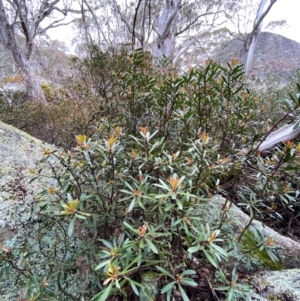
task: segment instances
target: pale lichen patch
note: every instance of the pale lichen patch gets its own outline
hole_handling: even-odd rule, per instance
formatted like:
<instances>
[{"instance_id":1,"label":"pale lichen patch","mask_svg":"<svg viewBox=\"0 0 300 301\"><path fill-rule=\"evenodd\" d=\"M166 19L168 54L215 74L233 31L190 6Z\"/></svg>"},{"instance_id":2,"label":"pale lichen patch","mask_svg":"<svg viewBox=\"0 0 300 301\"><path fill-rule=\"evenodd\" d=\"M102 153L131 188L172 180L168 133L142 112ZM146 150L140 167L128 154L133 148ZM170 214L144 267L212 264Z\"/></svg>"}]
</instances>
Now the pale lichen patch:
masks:
<instances>
[{"instance_id":1,"label":"pale lichen patch","mask_svg":"<svg viewBox=\"0 0 300 301\"><path fill-rule=\"evenodd\" d=\"M38 169L37 165L41 166L39 162L43 155L43 150L51 147L39 140L15 128L0 121L0 244L17 244L21 237L28 236L24 228L25 225L33 220L32 211L35 201L35 197L43 188L47 184L42 180L29 183L33 175L30 173L30 169L34 168ZM10 287L9 282L3 283L0 286L1 301L12 300L16 300L17 296L12 294L13 289ZM45 172L48 166L44 166Z\"/></svg>"}]
</instances>

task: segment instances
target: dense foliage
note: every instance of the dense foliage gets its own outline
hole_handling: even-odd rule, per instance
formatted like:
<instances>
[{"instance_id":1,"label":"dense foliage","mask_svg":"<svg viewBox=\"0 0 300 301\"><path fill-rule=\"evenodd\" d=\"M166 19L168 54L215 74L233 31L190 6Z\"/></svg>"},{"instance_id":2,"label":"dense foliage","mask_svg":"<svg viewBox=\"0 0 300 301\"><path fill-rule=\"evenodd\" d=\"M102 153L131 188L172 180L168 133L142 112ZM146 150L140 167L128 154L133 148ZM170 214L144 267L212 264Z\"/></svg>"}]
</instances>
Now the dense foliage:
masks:
<instances>
[{"instance_id":1,"label":"dense foliage","mask_svg":"<svg viewBox=\"0 0 300 301\"><path fill-rule=\"evenodd\" d=\"M300 147L291 142L277 148L273 153L261 154L257 151L260 138L271 130L267 111L257 93L250 90L245 82L241 65L234 59L225 66L209 61L203 68L194 68L180 75L167 64L157 67L151 64L150 54L137 51L129 55L126 51L114 56L94 49L89 59L74 62L76 67L64 89L53 89L49 105L43 109L44 114L53 113L53 108L68 107L69 118L65 117L56 132L57 138L75 136L67 131L72 122L78 125L75 146L71 147L69 137L65 141L69 149L45 149L42 164L48 164L53 173L48 187L38 195L34 211L37 218L34 225L35 235L20 248L1 246L0 267L3 277L18 277L19 284L24 285L28 300L116 300L159 300L163 296L168 300L179 297L185 300L192 300L204 292L199 279L207 279L214 290L210 291L221 299L231 300L246 299L248 288L239 277L236 267L256 253L264 252L271 260L266 263L271 267L279 267L280 259L271 239L262 235L246 240L248 224L244 229L235 229L228 213L231 204L236 203L250 215L250 223L254 218L267 221L275 225L296 218L292 211L298 209L299 179L298 167ZM219 193L226 197L227 203L219 215L209 198ZM299 97L290 96L290 100L277 104L294 112L299 106ZM42 169L31 171L35 180L50 176ZM236 268L227 270L227 263L234 260Z\"/></svg>"}]
</instances>

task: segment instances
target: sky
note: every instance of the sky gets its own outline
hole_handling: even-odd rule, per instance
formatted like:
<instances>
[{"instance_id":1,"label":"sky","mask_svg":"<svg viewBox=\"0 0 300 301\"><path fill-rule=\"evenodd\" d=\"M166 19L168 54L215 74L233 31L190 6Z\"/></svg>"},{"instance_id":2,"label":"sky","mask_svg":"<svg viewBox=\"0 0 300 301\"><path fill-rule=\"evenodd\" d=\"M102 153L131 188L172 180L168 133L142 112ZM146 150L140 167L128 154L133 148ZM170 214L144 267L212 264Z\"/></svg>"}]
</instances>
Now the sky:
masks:
<instances>
[{"instance_id":1,"label":"sky","mask_svg":"<svg viewBox=\"0 0 300 301\"><path fill-rule=\"evenodd\" d=\"M286 20L288 25L289 26L281 29L272 30L272 31L285 36L296 41L300 43L300 0L276 0L278 1L274 4L269 13L266 17L264 21L265 26L270 22L276 20Z\"/></svg>"}]
</instances>

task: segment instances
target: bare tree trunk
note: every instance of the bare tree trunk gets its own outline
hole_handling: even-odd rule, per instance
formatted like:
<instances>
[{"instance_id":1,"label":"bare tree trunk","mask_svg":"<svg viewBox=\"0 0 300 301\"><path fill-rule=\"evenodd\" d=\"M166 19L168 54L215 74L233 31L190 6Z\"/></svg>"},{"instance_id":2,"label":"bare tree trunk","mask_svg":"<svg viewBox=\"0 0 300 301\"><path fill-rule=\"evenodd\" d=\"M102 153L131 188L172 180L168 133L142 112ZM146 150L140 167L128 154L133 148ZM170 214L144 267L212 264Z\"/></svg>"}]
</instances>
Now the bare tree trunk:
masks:
<instances>
[{"instance_id":1,"label":"bare tree trunk","mask_svg":"<svg viewBox=\"0 0 300 301\"><path fill-rule=\"evenodd\" d=\"M245 70L246 76L248 76L252 66L252 64L254 53L258 38L262 28L262 24L263 20L269 12L270 10L277 0L270 0L270 4L265 11L264 9L266 5L269 0L261 0L261 2L257 13L252 32L248 35L245 41L244 45L244 49L246 58L245 63Z\"/></svg>"},{"instance_id":2,"label":"bare tree trunk","mask_svg":"<svg viewBox=\"0 0 300 301\"><path fill-rule=\"evenodd\" d=\"M159 58L165 57L170 59L172 61L174 53L175 43L175 38L174 21L180 9L181 0L167 0L162 14L159 18L158 23L158 37L156 40L153 52L153 56Z\"/></svg>"},{"instance_id":3,"label":"bare tree trunk","mask_svg":"<svg viewBox=\"0 0 300 301\"><path fill-rule=\"evenodd\" d=\"M30 61L25 58L22 54L20 54L17 48L15 48L11 50L10 51L19 70L23 78L24 82L27 92L28 98L33 101L38 101L46 104L47 102L44 93L38 80L32 69L32 67Z\"/></svg>"},{"instance_id":4,"label":"bare tree trunk","mask_svg":"<svg viewBox=\"0 0 300 301\"><path fill-rule=\"evenodd\" d=\"M24 81L27 91L28 97L32 100L39 101L44 103L48 103L47 102L42 89L37 79L32 70L29 60L25 58L21 51L20 47L18 46L15 38L15 34L12 26L8 23L3 4L2 0L0 0L0 41L13 58L17 66L20 71Z\"/></svg>"}]
</instances>

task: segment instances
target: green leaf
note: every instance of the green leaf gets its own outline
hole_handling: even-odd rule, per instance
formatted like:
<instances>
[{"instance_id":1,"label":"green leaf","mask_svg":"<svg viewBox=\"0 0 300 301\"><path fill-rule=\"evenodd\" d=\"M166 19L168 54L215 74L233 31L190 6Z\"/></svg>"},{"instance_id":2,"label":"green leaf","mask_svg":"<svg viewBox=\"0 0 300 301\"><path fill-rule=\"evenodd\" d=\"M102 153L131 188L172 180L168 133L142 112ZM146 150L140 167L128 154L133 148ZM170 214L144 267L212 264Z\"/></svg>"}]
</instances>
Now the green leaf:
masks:
<instances>
[{"instance_id":1,"label":"green leaf","mask_svg":"<svg viewBox=\"0 0 300 301\"><path fill-rule=\"evenodd\" d=\"M180 200L176 199L177 204L179 209L182 210L183 209L183 205Z\"/></svg>"},{"instance_id":2,"label":"green leaf","mask_svg":"<svg viewBox=\"0 0 300 301\"><path fill-rule=\"evenodd\" d=\"M169 290L167 293L167 301L170 301L171 300L172 290Z\"/></svg>"},{"instance_id":3,"label":"green leaf","mask_svg":"<svg viewBox=\"0 0 300 301\"><path fill-rule=\"evenodd\" d=\"M127 193L133 194L131 193L135 190L134 189L128 182L123 183L131 190L128 192Z\"/></svg>"},{"instance_id":4,"label":"green leaf","mask_svg":"<svg viewBox=\"0 0 300 301\"><path fill-rule=\"evenodd\" d=\"M135 267L130 269L130 267L134 265L136 262L138 266L140 264L138 264L142 257L143 256L139 255L133 260L132 260L130 264L124 268L124 270L119 274L123 274L128 273L135 269L137 268Z\"/></svg>"},{"instance_id":5,"label":"green leaf","mask_svg":"<svg viewBox=\"0 0 300 301\"><path fill-rule=\"evenodd\" d=\"M225 250L219 246L215 244L211 244L211 248L212 247L221 254L225 257L228 257L228 253L225 251L227 250Z\"/></svg>"},{"instance_id":6,"label":"green leaf","mask_svg":"<svg viewBox=\"0 0 300 301\"><path fill-rule=\"evenodd\" d=\"M57 297L56 299L57 293L57 292L52 290L48 288L46 288L45 287L44 292L48 295L46 296L52 298L47 300L51 301L58 301Z\"/></svg>"},{"instance_id":7,"label":"green leaf","mask_svg":"<svg viewBox=\"0 0 300 301\"><path fill-rule=\"evenodd\" d=\"M158 199L163 198L167 198L171 195L169 193L167 194L163 194L155 195L155 197L153 198ZM157 186L159 185L154 185Z\"/></svg>"},{"instance_id":8,"label":"green leaf","mask_svg":"<svg viewBox=\"0 0 300 301\"><path fill-rule=\"evenodd\" d=\"M188 252L193 253L198 252L201 248L201 246L199 245L195 246L193 246L188 249Z\"/></svg>"},{"instance_id":9,"label":"green leaf","mask_svg":"<svg viewBox=\"0 0 300 301\"><path fill-rule=\"evenodd\" d=\"M172 281L174 282L169 283L166 285L161 289L161 293L163 294L168 291L171 290L176 283L176 281Z\"/></svg>"},{"instance_id":10,"label":"green leaf","mask_svg":"<svg viewBox=\"0 0 300 301\"><path fill-rule=\"evenodd\" d=\"M157 269L165 275L173 279L175 278L168 272L168 271L161 267L160 266L156 266Z\"/></svg>"},{"instance_id":11,"label":"green leaf","mask_svg":"<svg viewBox=\"0 0 300 301\"><path fill-rule=\"evenodd\" d=\"M68 228L68 232L67 232L69 237L71 237L73 233L75 223L76 219L76 216L74 216L70 223Z\"/></svg>"},{"instance_id":12,"label":"green leaf","mask_svg":"<svg viewBox=\"0 0 300 301\"><path fill-rule=\"evenodd\" d=\"M28 275L28 277L38 288L40 285L39 281L34 277L34 276Z\"/></svg>"},{"instance_id":13,"label":"green leaf","mask_svg":"<svg viewBox=\"0 0 300 301\"><path fill-rule=\"evenodd\" d=\"M197 273L193 270L186 270L182 273L180 274L183 276L190 275L194 275Z\"/></svg>"},{"instance_id":14,"label":"green leaf","mask_svg":"<svg viewBox=\"0 0 300 301\"><path fill-rule=\"evenodd\" d=\"M144 239L141 239L139 243L139 247L140 249L144 249Z\"/></svg>"},{"instance_id":15,"label":"green leaf","mask_svg":"<svg viewBox=\"0 0 300 301\"><path fill-rule=\"evenodd\" d=\"M106 260L108 261L105 261L99 264L95 267L95 270L98 270L107 265L110 261L111 260Z\"/></svg>"},{"instance_id":16,"label":"green leaf","mask_svg":"<svg viewBox=\"0 0 300 301\"><path fill-rule=\"evenodd\" d=\"M40 177L38 176L36 176L32 178L29 182L29 184L36 180L36 179Z\"/></svg>"},{"instance_id":17,"label":"green leaf","mask_svg":"<svg viewBox=\"0 0 300 301\"><path fill-rule=\"evenodd\" d=\"M131 287L136 295L139 296L139 292L134 282L135 281L129 280L131 279L127 278L128 279L131 286Z\"/></svg>"},{"instance_id":18,"label":"green leaf","mask_svg":"<svg viewBox=\"0 0 300 301\"><path fill-rule=\"evenodd\" d=\"M181 219L175 220L173 219L175 218L172 218L171 225L171 227L175 227L177 224L181 223L182 220Z\"/></svg>"},{"instance_id":19,"label":"green leaf","mask_svg":"<svg viewBox=\"0 0 300 301\"><path fill-rule=\"evenodd\" d=\"M230 301L235 299L233 299L234 297L234 292L233 288L230 288L227 295L227 300Z\"/></svg>"},{"instance_id":20,"label":"green leaf","mask_svg":"<svg viewBox=\"0 0 300 301\"><path fill-rule=\"evenodd\" d=\"M224 283L227 283L228 281L224 273L220 268L217 272L218 275Z\"/></svg>"},{"instance_id":21,"label":"green leaf","mask_svg":"<svg viewBox=\"0 0 300 301\"><path fill-rule=\"evenodd\" d=\"M135 205L135 197L131 202L128 208L128 212L131 212Z\"/></svg>"},{"instance_id":22,"label":"green leaf","mask_svg":"<svg viewBox=\"0 0 300 301\"><path fill-rule=\"evenodd\" d=\"M80 201L84 201L94 196L93 195L93 194L88 195L82 194L80 197Z\"/></svg>"},{"instance_id":23,"label":"green leaf","mask_svg":"<svg viewBox=\"0 0 300 301\"><path fill-rule=\"evenodd\" d=\"M112 244L108 241L103 239L100 239L100 240L107 248L112 249L114 248Z\"/></svg>"},{"instance_id":24,"label":"green leaf","mask_svg":"<svg viewBox=\"0 0 300 301\"><path fill-rule=\"evenodd\" d=\"M118 280L119 279L115 279L115 282L116 288L120 289L121 287L120 288L120 284Z\"/></svg>"},{"instance_id":25,"label":"green leaf","mask_svg":"<svg viewBox=\"0 0 300 301\"><path fill-rule=\"evenodd\" d=\"M86 216L85 216L75 213L75 216L80 219L86 220Z\"/></svg>"},{"instance_id":26,"label":"green leaf","mask_svg":"<svg viewBox=\"0 0 300 301\"><path fill-rule=\"evenodd\" d=\"M209 262L215 267L218 268L219 265L218 264L211 255L210 253L205 250L203 250L204 253Z\"/></svg>"},{"instance_id":27,"label":"green leaf","mask_svg":"<svg viewBox=\"0 0 300 301\"><path fill-rule=\"evenodd\" d=\"M266 251L268 255L273 262L278 263L279 261L279 259L276 255L271 249L267 248L265 248Z\"/></svg>"},{"instance_id":28,"label":"green leaf","mask_svg":"<svg viewBox=\"0 0 300 301\"><path fill-rule=\"evenodd\" d=\"M135 233L137 233L137 231L130 225L126 222L124 221L123 223L126 227L127 228L134 232Z\"/></svg>"},{"instance_id":29,"label":"green leaf","mask_svg":"<svg viewBox=\"0 0 300 301\"><path fill-rule=\"evenodd\" d=\"M151 148L149 152L152 153L155 148L160 145L160 142L159 141L155 143ZM151 138L150 136L149 140Z\"/></svg>"},{"instance_id":30,"label":"green leaf","mask_svg":"<svg viewBox=\"0 0 300 301\"><path fill-rule=\"evenodd\" d=\"M145 207L141 200L139 199L138 198L138 203L141 208L144 209L145 209Z\"/></svg>"},{"instance_id":31,"label":"green leaf","mask_svg":"<svg viewBox=\"0 0 300 301\"><path fill-rule=\"evenodd\" d=\"M158 132L158 130L157 130L149 137L148 141L154 137Z\"/></svg>"},{"instance_id":32,"label":"green leaf","mask_svg":"<svg viewBox=\"0 0 300 301\"><path fill-rule=\"evenodd\" d=\"M135 293L135 294L139 296L139 292L137 288L137 286L143 289L144 289L144 286L141 284L137 282L136 282L128 277L124 276L124 277L130 284L132 288Z\"/></svg>"},{"instance_id":33,"label":"green leaf","mask_svg":"<svg viewBox=\"0 0 300 301\"><path fill-rule=\"evenodd\" d=\"M48 204L49 206L49 200L45 200L47 201L42 201L37 203L35 206L36 207L41 207L45 206L45 208Z\"/></svg>"},{"instance_id":34,"label":"green leaf","mask_svg":"<svg viewBox=\"0 0 300 301\"><path fill-rule=\"evenodd\" d=\"M154 245L150 239L146 238L145 239L146 241L148 246L149 246L152 251L156 254L158 254L158 250L156 246Z\"/></svg>"},{"instance_id":35,"label":"green leaf","mask_svg":"<svg viewBox=\"0 0 300 301\"><path fill-rule=\"evenodd\" d=\"M184 301L189 301L189 299L181 285L178 284L179 290Z\"/></svg>"},{"instance_id":36,"label":"green leaf","mask_svg":"<svg viewBox=\"0 0 300 301\"><path fill-rule=\"evenodd\" d=\"M98 294L91 299L92 300L101 301L105 301L107 299L111 292L113 284L111 282L108 287Z\"/></svg>"},{"instance_id":37,"label":"green leaf","mask_svg":"<svg viewBox=\"0 0 300 301\"><path fill-rule=\"evenodd\" d=\"M198 283L197 283L193 280L189 278L184 278L180 283L183 285L194 287L197 287L198 285Z\"/></svg>"},{"instance_id":38,"label":"green leaf","mask_svg":"<svg viewBox=\"0 0 300 301\"><path fill-rule=\"evenodd\" d=\"M294 124L293 129L293 130L297 129L300 125L300 120L299 120Z\"/></svg>"}]
</instances>

